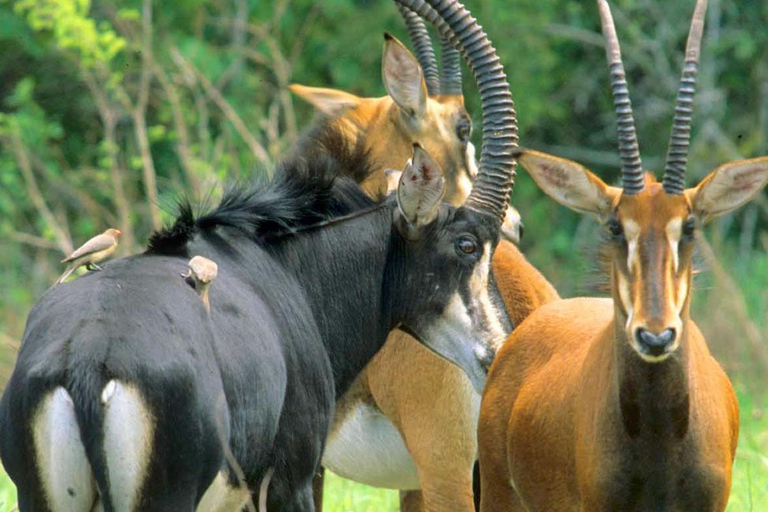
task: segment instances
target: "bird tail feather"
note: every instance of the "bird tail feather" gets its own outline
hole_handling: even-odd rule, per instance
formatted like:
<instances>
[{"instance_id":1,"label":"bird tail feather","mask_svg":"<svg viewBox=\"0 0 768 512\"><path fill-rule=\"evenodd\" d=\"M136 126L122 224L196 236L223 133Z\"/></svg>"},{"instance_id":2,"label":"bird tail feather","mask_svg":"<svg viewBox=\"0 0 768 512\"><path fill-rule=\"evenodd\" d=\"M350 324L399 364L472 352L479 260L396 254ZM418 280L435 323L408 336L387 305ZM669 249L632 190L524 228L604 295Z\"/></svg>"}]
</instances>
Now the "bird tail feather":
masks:
<instances>
[{"instance_id":1,"label":"bird tail feather","mask_svg":"<svg viewBox=\"0 0 768 512\"><path fill-rule=\"evenodd\" d=\"M57 281L56 284L60 284L64 282L76 269L78 267L74 266L69 266L62 275Z\"/></svg>"}]
</instances>

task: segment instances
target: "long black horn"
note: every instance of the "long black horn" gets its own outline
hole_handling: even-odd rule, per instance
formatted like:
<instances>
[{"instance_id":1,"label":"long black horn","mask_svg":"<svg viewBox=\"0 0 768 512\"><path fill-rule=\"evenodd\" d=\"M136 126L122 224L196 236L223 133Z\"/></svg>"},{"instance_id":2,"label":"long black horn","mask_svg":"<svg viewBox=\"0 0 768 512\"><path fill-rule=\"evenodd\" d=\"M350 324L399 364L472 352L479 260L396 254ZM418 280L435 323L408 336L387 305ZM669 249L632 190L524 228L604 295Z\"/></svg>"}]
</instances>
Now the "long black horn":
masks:
<instances>
[{"instance_id":1,"label":"long black horn","mask_svg":"<svg viewBox=\"0 0 768 512\"><path fill-rule=\"evenodd\" d=\"M406 6L434 25L441 37L446 38L462 53L479 87L483 117L483 138L479 173L472 190L464 206L478 211L492 214L501 222L505 215L514 181L516 164L513 151L518 141L518 129L513 100L502 65L486 34L464 6L455 0L394 0L399 4Z\"/></svg>"},{"instance_id":2,"label":"long black horn","mask_svg":"<svg viewBox=\"0 0 768 512\"><path fill-rule=\"evenodd\" d=\"M707 0L698 0L694 12L687 42L685 58L673 121L663 180L663 187L667 194L678 195L683 193L685 185L685 173L687 164L690 141L693 106L700 51L707 6Z\"/></svg>"},{"instance_id":3,"label":"long black horn","mask_svg":"<svg viewBox=\"0 0 768 512\"><path fill-rule=\"evenodd\" d=\"M639 193L644 189L644 182L642 166L629 93L618 40L613 20L607 0L597 0L602 26L602 31L606 40L606 49L611 79L611 83L617 119L618 146L622 164L622 178L624 193L631 195Z\"/></svg>"},{"instance_id":4,"label":"long black horn","mask_svg":"<svg viewBox=\"0 0 768 512\"><path fill-rule=\"evenodd\" d=\"M440 93L447 95L462 95L461 54L454 48L449 40L441 37L440 39L441 47L441 64L440 87Z\"/></svg>"},{"instance_id":5,"label":"long black horn","mask_svg":"<svg viewBox=\"0 0 768 512\"><path fill-rule=\"evenodd\" d=\"M398 4L398 9L403 17L418 60L422 68L429 95L434 95L441 94L441 87L436 58L430 37L423 19L416 13L401 4Z\"/></svg>"}]
</instances>

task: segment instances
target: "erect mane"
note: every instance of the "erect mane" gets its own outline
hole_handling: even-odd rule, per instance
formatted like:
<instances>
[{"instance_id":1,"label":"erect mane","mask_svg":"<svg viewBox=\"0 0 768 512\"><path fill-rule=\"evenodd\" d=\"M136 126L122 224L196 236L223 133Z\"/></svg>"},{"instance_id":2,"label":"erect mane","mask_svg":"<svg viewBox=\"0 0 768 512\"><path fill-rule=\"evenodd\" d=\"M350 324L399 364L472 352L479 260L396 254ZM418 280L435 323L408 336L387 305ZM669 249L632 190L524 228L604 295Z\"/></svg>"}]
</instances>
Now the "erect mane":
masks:
<instances>
[{"instance_id":1,"label":"erect mane","mask_svg":"<svg viewBox=\"0 0 768 512\"><path fill-rule=\"evenodd\" d=\"M179 205L179 214L174 224L151 234L147 252L151 254L186 254L186 245L197 232L211 230L219 226L240 230L260 243L375 206L377 202L369 198L357 185L356 180L371 173L372 168L367 152L361 144L351 145L337 132L328 130L322 137L303 141L299 146L303 150L294 154L277 167L274 178L268 182L256 183L247 187L233 187L226 192L217 207L195 219L191 205L187 200Z\"/></svg>"}]
</instances>

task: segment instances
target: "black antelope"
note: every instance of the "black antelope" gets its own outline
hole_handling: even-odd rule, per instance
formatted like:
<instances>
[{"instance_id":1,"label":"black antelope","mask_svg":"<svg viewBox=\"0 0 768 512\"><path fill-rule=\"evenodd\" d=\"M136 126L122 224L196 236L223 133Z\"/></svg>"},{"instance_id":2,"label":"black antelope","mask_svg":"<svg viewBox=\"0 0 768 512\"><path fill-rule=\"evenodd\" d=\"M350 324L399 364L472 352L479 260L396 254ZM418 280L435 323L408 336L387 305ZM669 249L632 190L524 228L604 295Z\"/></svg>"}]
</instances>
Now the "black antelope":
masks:
<instances>
[{"instance_id":1,"label":"black antelope","mask_svg":"<svg viewBox=\"0 0 768 512\"><path fill-rule=\"evenodd\" d=\"M402 490L401 511L474 511L472 470L477 457L476 429L480 402L479 383L475 388L460 368L424 348L407 333L397 329L340 401L322 463L344 477L373 486ZM442 157L448 202L459 205L464 201L475 173L474 150L468 136L472 125L461 94L461 75L455 59L460 55L443 44L441 73L423 19L403 5L399 4L417 53L414 58L403 45L391 37L385 39L382 74L389 96L381 98L360 98L338 90L293 86L293 90L312 103L324 115L297 152L300 156L309 147L328 145L324 141L329 135L346 137L350 144L366 148L380 171L363 180L363 186L372 197L388 192L385 169L399 166L408 153L413 140L418 140ZM511 242L501 241L493 257L494 275L513 324L518 324L535 308L558 297L554 289ZM518 232L512 220L519 217L510 207L502 231L515 240ZM317 481L316 507L322 507L322 485Z\"/></svg>"},{"instance_id":2,"label":"black antelope","mask_svg":"<svg viewBox=\"0 0 768 512\"><path fill-rule=\"evenodd\" d=\"M698 0L693 16L662 184L643 174L616 32L606 0L597 0L606 41L618 122L623 188L609 186L577 163L533 151L519 151L519 160L546 193L567 207L596 215L606 228L606 261L610 274L612 299L580 298L553 302L536 311L514 331L492 364L482 402L479 429L482 512L510 511L541 512L618 510L627 511L723 511L727 504L739 426L737 401L727 376L709 352L704 337L689 315L692 283L692 257L697 229L709 220L745 204L768 183L768 157L732 162L716 168L695 188L684 189L694 89L707 0Z\"/></svg>"},{"instance_id":3,"label":"black antelope","mask_svg":"<svg viewBox=\"0 0 768 512\"><path fill-rule=\"evenodd\" d=\"M508 324L489 270L513 182L517 125L512 98L493 48L476 23L459 23L453 15L462 7L440 4L439 14L424 6L466 56L468 65L481 79L484 138L478 175L468 199L458 208L440 202L445 184L434 161L417 146L394 197L375 203L348 179L339 178L341 164L357 166L359 176L370 166L366 151L340 143L334 146L345 154L320 152L286 165L270 185L231 191L212 212L195 219L187 206L172 227L155 234L146 253L109 262L102 271L50 289L31 310L15 369L0 403L0 458L19 491L19 511L187 511L234 510L270 475L267 508L272 511L313 511L311 484L327 437L336 397L341 396L396 326L406 329L433 350L461 365L477 381L483 381L496 341L505 336ZM186 279L179 277L193 254L217 262L217 279L209 291L210 313Z\"/></svg>"}]
</instances>

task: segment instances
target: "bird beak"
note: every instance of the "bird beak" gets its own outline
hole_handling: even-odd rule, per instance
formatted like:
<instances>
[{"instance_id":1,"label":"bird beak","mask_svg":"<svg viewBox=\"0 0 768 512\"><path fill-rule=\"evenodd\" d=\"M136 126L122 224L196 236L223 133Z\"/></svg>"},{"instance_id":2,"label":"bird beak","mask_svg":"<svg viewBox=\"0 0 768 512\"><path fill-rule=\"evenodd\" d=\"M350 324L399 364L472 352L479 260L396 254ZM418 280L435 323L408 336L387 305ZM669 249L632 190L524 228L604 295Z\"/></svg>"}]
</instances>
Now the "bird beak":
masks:
<instances>
[{"instance_id":1,"label":"bird beak","mask_svg":"<svg viewBox=\"0 0 768 512\"><path fill-rule=\"evenodd\" d=\"M115 230L116 237L117 236L119 236L123 233L119 230Z\"/></svg>"}]
</instances>

